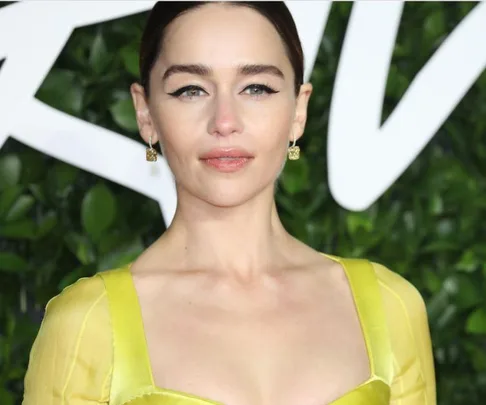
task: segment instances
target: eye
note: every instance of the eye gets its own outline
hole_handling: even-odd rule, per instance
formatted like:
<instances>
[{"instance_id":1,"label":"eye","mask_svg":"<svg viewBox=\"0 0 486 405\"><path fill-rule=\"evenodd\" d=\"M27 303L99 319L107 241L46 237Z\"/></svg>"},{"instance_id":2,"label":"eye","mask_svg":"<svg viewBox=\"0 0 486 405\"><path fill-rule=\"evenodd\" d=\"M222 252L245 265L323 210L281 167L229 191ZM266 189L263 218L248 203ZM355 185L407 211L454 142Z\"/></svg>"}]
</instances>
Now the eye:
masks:
<instances>
[{"instance_id":1,"label":"eye","mask_svg":"<svg viewBox=\"0 0 486 405\"><path fill-rule=\"evenodd\" d=\"M279 92L266 85L260 84L253 84L248 86L243 91L252 96L261 96L267 94L274 94Z\"/></svg>"},{"instance_id":2,"label":"eye","mask_svg":"<svg viewBox=\"0 0 486 405\"><path fill-rule=\"evenodd\" d=\"M202 95L207 94L203 89L197 86L191 85L190 86L186 86L179 89L173 92L168 94L174 97L179 97L193 99L191 98L202 96Z\"/></svg>"}]
</instances>

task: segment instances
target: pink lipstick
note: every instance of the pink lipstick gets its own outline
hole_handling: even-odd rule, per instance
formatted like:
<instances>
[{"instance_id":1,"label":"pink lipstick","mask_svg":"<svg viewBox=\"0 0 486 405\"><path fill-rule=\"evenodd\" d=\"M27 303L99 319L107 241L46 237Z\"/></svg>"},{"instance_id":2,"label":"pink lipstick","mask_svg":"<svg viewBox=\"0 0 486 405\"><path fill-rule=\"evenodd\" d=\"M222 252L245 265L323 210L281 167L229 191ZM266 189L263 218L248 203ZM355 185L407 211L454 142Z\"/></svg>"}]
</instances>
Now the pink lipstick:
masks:
<instances>
[{"instance_id":1,"label":"pink lipstick","mask_svg":"<svg viewBox=\"0 0 486 405\"><path fill-rule=\"evenodd\" d=\"M254 157L253 155L244 149L235 147L233 148L215 148L204 154L200 158L201 161L207 165L221 172L229 173L238 171L247 166Z\"/></svg>"}]
</instances>

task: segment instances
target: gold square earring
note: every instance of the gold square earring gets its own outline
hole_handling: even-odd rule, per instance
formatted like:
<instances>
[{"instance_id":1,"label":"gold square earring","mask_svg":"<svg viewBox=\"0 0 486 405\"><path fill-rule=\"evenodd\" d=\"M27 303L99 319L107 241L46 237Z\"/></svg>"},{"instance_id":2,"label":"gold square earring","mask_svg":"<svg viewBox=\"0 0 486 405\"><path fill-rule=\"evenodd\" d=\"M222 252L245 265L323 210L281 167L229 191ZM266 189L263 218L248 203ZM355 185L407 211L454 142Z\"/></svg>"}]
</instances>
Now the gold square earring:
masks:
<instances>
[{"instance_id":1,"label":"gold square earring","mask_svg":"<svg viewBox=\"0 0 486 405\"><path fill-rule=\"evenodd\" d=\"M300 147L295 144L296 143L295 134L293 136L293 143L288 149L288 156L289 160L298 160L300 156Z\"/></svg>"},{"instance_id":2,"label":"gold square earring","mask_svg":"<svg viewBox=\"0 0 486 405\"><path fill-rule=\"evenodd\" d=\"M149 162L156 162L157 160L157 152L152 146L152 136L150 136L149 139L149 148L146 149L146 160Z\"/></svg>"}]
</instances>

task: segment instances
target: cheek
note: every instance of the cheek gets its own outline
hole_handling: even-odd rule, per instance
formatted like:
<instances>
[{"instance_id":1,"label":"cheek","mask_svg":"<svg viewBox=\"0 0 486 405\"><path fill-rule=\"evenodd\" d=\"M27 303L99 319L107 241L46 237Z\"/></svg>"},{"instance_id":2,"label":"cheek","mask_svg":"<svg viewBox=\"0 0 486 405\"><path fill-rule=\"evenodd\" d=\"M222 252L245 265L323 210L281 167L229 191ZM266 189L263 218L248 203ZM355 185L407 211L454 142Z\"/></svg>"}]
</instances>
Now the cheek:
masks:
<instances>
[{"instance_id":1,"label":"cheek","mask_svg":"<svg viewBox=\"0 0 486 405\"><path fill-rule=\"evenodd\" d=\"M277 150L286 149L292 129L292 106L287 103L283 105L275 106L272 108L260 108L252 121L253 123L253 130L249 133L256 133L259 145L262 150L267 150L272 152Z\"/></svg>"},{"instance_id":2,"label":"cheek","mask_svg":"<svg viewBox=\"0 0 486 405\"><path fill-rule=\"evenodd\" d=\"M198 139L197 135L201 131L196 127L197 121L193 120L190 114L186 114L182 111L175 111L169 108L159 108L157 113L156 124L158 132L161 137L161 142L164 146L164 149L168 152L166 157L172 161L174 157L180 162L197 151Z\"/></svg>"}]
</instances>

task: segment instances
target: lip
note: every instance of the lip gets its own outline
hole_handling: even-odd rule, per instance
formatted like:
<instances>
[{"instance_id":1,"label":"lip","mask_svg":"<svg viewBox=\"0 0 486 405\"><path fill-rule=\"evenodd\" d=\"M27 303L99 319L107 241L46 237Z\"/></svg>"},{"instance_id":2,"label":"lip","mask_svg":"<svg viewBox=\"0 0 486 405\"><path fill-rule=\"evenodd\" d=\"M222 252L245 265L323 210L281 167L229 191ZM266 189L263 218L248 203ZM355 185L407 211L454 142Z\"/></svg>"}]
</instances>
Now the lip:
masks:
<instances>
[{"instance_id":1,"label":"lip","mask_svg":"<svg viewBox=\"0 0 486 405\"><path fill-rule=\"evenodd\" d=\"M200 158L201 161L208 166L220 172L226 173L230 173L238 171L242 169L250 163L254 156L246 150L242 148L217 148L213 149L208 152L203 154Z\"/></svg>"},{"instance_id":2,"label":"lip","mask_svg":"<svg viewBox=\"0 0 486 405\"><path fill-rule=\"evenodd\" d=\"M209 159L228 158L253 158L254 156L244 148L236 147L230 147L228 148L215 148L201 155L200 159L203 160Z\"/></svg>"}]
</instances>

